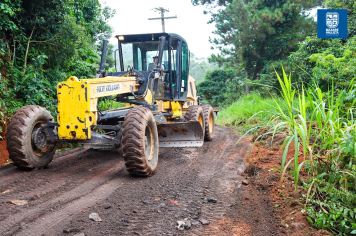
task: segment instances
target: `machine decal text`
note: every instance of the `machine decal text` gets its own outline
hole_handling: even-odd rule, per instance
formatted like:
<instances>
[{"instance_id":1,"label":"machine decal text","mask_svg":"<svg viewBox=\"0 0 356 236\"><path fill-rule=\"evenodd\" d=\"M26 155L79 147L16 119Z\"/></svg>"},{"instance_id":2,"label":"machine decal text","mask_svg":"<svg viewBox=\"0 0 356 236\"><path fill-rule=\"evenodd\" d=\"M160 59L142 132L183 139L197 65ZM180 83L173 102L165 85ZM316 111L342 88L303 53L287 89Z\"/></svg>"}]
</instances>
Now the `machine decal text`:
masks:
<instances>
[{"instance_id":1,"label":"machine decal text","mask_svg":"<svg viewBox=\"0 0 356 236\"><path fill-rule=\"evenodd\" d=\"M122 89L122 85L120 84L111 84L109 85L101 85L97 86L97 93L112 92L118 91Z\"/></svg>"}]
</instances>

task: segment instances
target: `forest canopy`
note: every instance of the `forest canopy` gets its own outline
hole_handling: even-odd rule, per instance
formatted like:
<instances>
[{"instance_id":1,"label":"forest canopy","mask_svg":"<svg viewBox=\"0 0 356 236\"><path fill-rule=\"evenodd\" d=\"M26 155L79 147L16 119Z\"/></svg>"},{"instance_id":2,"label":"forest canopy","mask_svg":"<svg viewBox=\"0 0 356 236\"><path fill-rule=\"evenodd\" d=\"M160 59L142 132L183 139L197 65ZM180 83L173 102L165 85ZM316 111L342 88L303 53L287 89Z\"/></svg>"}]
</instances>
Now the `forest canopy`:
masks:
<instances>
[{"instance_id":1,"label":"forest canopy","mask_svg":"<svg viewBox=\"0 0 356 236\"><path fill-rule=\"evenodd\" d=\"M1 74L0 87L0 101L5 114L10 115L20 107L26 104L40 104L55 113L56 107L56 84L72 75L82 78L92 77L96 74L97 64L100 59L97 52L98 48L97 44L99 40L110 38L112 33L112 29L107 22L116 12L109 7L103 7L98 0L85 0L81 1L67 0L48 1L44 0L5 0L0 2L0 70Z\"/></svg>"},{"instance_id":2,"label":"forest canopy","mask_svg":"<svg viewBox=\"0 0 356 236\"><path fill-rule=\"evenodd\" d=\"M210 23L215 23L216 29L214 33L217 37L211 40L214 46L219 49L220 53L211 56L210 60L216 62L221 66L223 65L227 68L243 68L246 74L245 77L246 82L254 81L258 83L265 82L273 66L283 64L285 64L287 59L290 54L298 49L299 43L316 31L316 24L313 19L306 10L318 5L320 1L314 0L310 1L290 0L257 1L229 0L224 1L202 0L192 0L192 4L199 4L207 6L208 11L211 15ZM248 93L250 89L247 82L246 91Z\"/></svg>"},{"instance_id":3,"label":"forest canopy","mask_svg":"<svg viewBox=\"0 0 356 236\"><path fill-rule=\"evenodd\" d=\"M328 0L324 1L299 1L279 0L269 1L265 0L257 1L225 0L192 0L193 5L206 5L206 13L211 15L210 23L216 23L215 38L211 39L212 45L220 51L210 56L209 62L217 63L225 70L234 70L235 83L231 83L231 78L225 78L225 83L230 83L230 93L225 92L225 98L236 98L244 93L248 94L250 90L257 91L264 96L280 92L280 86L276 77L276 72L282 74L281 67L291 74L294 88L302 89L302 84L307 87L316 83L325 93L333 84L337 92L348 86L350 81L356 76L355 63L356 54L355 49L356 16L355 1ZM348 39L317 39L316 21L310 15L311 10L315 6L330 9L348 9ZM208 75L205 79L204 86L214 86L214 78ZM215 98L220 101L219 105L223 106L232 102L226 99L222 100ZM204 98L214 100L214 97Z\"/></svg>"}]
</instances>

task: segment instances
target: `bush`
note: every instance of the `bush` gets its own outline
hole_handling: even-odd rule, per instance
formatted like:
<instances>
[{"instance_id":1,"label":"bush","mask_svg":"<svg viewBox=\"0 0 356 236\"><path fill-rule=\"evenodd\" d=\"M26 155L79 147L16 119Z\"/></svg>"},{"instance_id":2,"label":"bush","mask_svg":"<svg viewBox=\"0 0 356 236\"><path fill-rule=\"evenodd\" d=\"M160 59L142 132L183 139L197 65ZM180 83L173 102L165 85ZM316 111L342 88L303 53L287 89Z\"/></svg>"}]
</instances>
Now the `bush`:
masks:
<instances>
[{"instance_id":1,"label":"bush","mask_svg":"<svg viewBox=\"0 0 356 236\"><path fill-rule=\"evenodd\" d=\"M206 102L213 106L221 106L228 101L231 102L237 99L242 93L241 88L240 90L239 83L240 79L236 71L231 69L216 69L212 71L208 71L203 81L197 85L198 94L201 95Z\"/></svg>"}]
</instances>

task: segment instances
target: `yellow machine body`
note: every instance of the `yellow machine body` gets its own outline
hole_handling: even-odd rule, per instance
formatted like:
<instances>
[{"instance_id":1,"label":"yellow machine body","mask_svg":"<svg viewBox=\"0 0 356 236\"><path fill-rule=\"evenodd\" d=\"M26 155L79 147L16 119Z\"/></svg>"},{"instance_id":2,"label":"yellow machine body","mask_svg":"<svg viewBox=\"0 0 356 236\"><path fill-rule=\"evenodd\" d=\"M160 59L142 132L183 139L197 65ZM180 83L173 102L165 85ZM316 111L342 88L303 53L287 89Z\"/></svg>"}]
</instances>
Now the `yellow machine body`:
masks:
<instances>
[{"instance_id":1,"label":"yellow machine body","mask_svg":"<svg viewBox=\"0 0 356 236\"><path fill-rule=\"evenodd\" d=\"M91 139L91 132L90 128L92 125L96 125L97 119L97 106L98 98L107 96L127 93L131 92L131 86L135 91L137 86L135 77L118 77L95 79L85 79L79 80L75 77L70 77L67 81L58 83L57 87L58 105L58 112L57 121L59 125L58 132L59 139L76 140Z\"/></svg>"},{"instance_id":2,"label":"yellow machine body","mask_svg":"<svg viewBox=\"0 0 356 236\"><path fill-rule=\"evenodd\" d=\"M136 84L136 79L134 76L130 77L109 77L94 79L78 79L72 75L67 81L58 83L57 85L58 107L58 112L57 121L59 125L58 132L59 139L66 140L84 140L91 139L91 126L97 125L98 114L97 107L99 97L103 97L115 95L131 93L132 91L137 92L139 84ZM167 123L173 123L176 118L181 118L185 113L189 106L198 104L195 86L195 80L189 75L189 88L186 102L176 101L164 101L160 100L154 101L150 89L146 94L145 98L141 100L151 104L156 104L158 107L158 112L168 112L173 115L170 117L165 117ZM125 106L131 106L130 103Z\"/></svg>"}]
</instances>

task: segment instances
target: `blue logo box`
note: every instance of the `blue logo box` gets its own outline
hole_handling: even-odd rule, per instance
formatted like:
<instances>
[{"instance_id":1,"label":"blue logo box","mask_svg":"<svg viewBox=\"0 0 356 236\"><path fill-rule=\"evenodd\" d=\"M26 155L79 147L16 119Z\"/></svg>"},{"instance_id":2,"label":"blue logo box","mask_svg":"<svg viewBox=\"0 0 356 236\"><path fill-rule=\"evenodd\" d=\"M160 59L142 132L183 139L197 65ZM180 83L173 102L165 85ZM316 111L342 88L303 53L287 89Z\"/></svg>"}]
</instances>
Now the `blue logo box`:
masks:
<instances>
[{"instance_id":1,"label":"blue logo box","mask_svg":"<svg viewBox=\"0 0 356 236\"><path fill-rule=\"evenodd\" d=\"M317 31L318 29L317 37L320 38L347 38L347 10L345 9L318 9L317 12Z\"/></svg>"}]
</instances>

